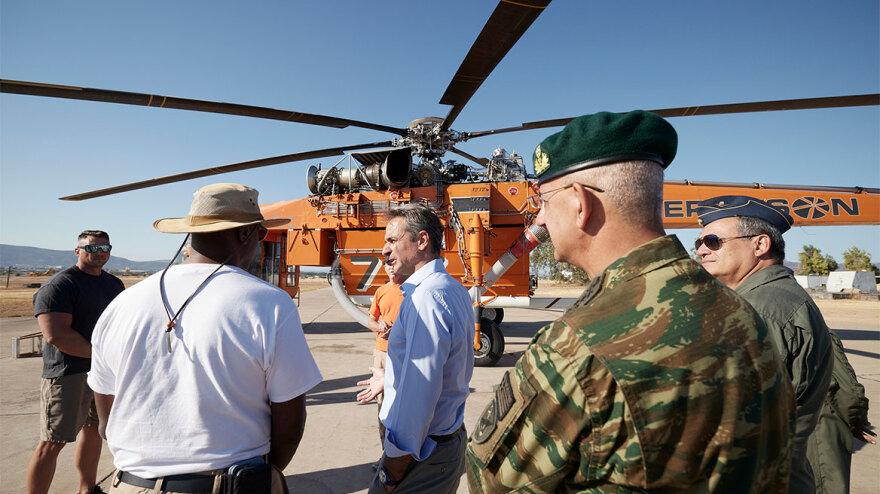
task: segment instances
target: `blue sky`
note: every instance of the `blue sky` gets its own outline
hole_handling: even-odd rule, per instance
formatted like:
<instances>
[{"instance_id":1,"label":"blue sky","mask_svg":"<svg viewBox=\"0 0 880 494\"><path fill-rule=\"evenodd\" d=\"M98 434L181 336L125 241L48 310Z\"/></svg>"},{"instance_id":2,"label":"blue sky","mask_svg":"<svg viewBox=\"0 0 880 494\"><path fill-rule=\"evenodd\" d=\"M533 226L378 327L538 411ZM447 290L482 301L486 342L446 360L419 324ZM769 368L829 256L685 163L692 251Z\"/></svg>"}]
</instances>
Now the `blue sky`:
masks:
<instances>
[{"instance_id":1,"label":"blue sky","mask_svg":"<svg viewBox=\"0 0 880 494\"><path fill-rule=\"evenodd\" d=\"M156 2L144 3L3 0L0 4L0 75L4 78L230 102L330 115L396 126L424 116L445 116L449 108L437 102L497 2L493 1ZM460 131L476 131L589 113L880 92L880 9L877 1L679 2L554 0L481 87L452 127ZM333 158L273 166L73 203L57 200L60 196L206 167L314 149L390 139L391 135L364 129L337 129L224 115L0 94L0 243L59 249L72 248L79 230L98 227L111 233L115 254L139 261L169 258L182 238L153 231L150 224L157 218L185 216L194 190L211 182L242 182L260 190L262 203L306 196L305 174L309 164L336 162ZM880 187L880 109L868 107L671 119L680 136L679 155L667 171L667 179ZM798 228L786 234L789 260L808 242L840 260L842 251L855 244L880 261L880 226ZM486 157L497 146L529 156L537 143L558 128L483 137L459 145L465 152ZM698 231L676 231L688 245Z\"/></svg>"}]
</instances>

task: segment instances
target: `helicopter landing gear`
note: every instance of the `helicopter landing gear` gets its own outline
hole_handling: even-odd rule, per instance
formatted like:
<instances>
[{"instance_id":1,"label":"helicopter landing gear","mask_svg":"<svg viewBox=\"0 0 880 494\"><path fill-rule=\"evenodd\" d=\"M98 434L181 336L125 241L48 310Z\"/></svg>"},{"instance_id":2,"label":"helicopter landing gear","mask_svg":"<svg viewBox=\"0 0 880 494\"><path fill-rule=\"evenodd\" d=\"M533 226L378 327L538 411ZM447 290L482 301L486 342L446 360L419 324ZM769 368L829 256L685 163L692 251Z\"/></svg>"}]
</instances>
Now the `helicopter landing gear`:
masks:
<instances>
[{"instance_id":1,"label":"helicopter landing gear","mask_svg":"<svg viewBox=\"0 0 880 494\"><path fill-rule=\"evenodd\" d=\"M480 348L474 350L474 365L480 367L487 367L494 366L502 356L504 351L504 338L499 326L492 320L482 316L481 322Z\"/></svg>"},{"instance_id":2,"label":"helicopter landing gear","mask_svg":"<svg viewBox=\"0 0 880 494\"><path fill-rule=\"evenodd\" d=\"M504 310L501 308L488 308L484 307L482 310L482 317L488 318L494 322L499 325L502 323L504 316Z\"/></svg>"}]
</instances>

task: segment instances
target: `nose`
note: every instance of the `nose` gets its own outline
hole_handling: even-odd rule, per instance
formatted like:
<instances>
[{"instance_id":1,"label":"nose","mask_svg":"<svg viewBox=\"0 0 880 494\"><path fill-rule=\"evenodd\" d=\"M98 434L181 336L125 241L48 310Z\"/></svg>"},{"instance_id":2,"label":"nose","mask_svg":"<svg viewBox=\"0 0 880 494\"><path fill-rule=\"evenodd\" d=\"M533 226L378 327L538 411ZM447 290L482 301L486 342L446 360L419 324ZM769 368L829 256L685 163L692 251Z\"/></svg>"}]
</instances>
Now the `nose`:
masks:
<instances>
[{"instance_id":1,"label":"nose","mask_svg":"<svg viewBox=\"0 0 880 494\"><path fill-rule=\"evenodd\" d=\"M390 255L391 251L390 245L386 242L383 247L382 252L382 253L386 258Z\"/></svg>"},{"instance_id":2,"label":"nose","mask_svg":"<svg viewBox=\"0 0 880 494\"><path fill-rule=\"evenodd\" d=\"M537 216L536 215L535 223L539 225L540 226L544 226L546 225L544 215L545 215L544 211L545 207L541 207Z\"/></svg>"},{"instance_id":3,"label":"nose","mask_svg":"<svg viewBox=\"0 0 880 494\"><path fill-rule=\"evenodd\" d=\"M706 247L705 243L704 243L700 245L700 247L696 250L696 254L701 257L703 257L711 253L711 250Z\"/></svg>"}]
</instances>

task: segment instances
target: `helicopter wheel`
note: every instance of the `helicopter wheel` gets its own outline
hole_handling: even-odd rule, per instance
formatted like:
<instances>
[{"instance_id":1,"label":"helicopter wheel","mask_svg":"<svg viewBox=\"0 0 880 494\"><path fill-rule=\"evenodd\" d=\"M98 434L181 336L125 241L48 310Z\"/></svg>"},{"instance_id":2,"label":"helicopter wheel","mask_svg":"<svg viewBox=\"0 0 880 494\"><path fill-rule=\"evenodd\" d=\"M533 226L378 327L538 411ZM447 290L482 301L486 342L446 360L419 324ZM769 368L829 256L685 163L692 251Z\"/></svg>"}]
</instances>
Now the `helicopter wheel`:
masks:
<instances>
[{"instance_id":1,"label":"helicopter wheel","mask_svg":"<svg viewBox=\"0 0 880 494\"><path fill-rule=\"evenodd\" d=\"M499 325L502 323L504 316L504 310L501 308L487 308L483 307L482 310L481 316L489 319Z\"/></svg>"},{"instance_id":2,"label":"helicopter wheel","mask_svg":"<svg viewBox=\"0 0 880 494\"><path fill-rule=\"evenodd\" d=\"M483 317L481 320L480 348L474 350L474 365L480 367L490 367L496 364L503 354L504 350L504 338L499 326L495 322L490 319Z\"/></svg>"}]
</instances>

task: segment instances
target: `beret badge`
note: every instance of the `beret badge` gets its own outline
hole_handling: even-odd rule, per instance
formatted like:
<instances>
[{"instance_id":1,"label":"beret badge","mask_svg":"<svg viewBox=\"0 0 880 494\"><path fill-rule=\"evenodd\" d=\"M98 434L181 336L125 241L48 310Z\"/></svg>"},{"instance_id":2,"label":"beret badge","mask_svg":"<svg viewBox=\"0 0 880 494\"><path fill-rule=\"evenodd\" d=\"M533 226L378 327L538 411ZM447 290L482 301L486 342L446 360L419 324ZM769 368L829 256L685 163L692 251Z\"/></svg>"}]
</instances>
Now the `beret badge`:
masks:
<instances>
[{"instance_id":1,"label":"beret badge","mask_svg":"<svg viewBox=\"0 0 880 494\"><path fill-rule=\"evenodd\" d=\"M542 173L550 167L550 160L549 155L542 150L540 145L538 145L535 151L534 169L536 175L540 175Z\"/></svg>"}]
</instances>

